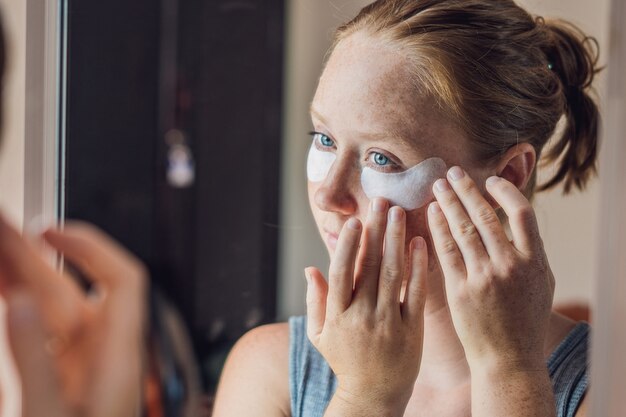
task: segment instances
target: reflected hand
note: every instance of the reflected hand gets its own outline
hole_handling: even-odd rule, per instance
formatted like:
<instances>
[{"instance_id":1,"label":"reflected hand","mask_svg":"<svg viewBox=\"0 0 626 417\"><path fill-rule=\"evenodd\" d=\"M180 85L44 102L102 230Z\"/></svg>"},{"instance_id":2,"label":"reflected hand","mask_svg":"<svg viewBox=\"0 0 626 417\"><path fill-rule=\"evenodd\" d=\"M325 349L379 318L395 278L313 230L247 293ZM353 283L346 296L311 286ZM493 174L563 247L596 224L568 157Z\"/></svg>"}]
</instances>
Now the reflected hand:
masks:
<instances>
[{"instance_id":1,"label":"reflected hand","mask_svg":"<svg viewBox=\"0 0 626 417\"><path fill-rule=\"evenodd\" d=\"M307 293L308 337L328 362L338 380L338 388L325 415L403 415L419 370L423 337L423 311L426 295L427 253L424 238L418 237L413 240L409 258L411 270L403 303L399 299L405 272L405 212L397 206L388 211L385 200L375 199L371 205L360 249L361 225L357 219L351 218L343 225L330 266L328 284L317 268L308 268L306 272L309 283Z\"/></svg>"},{"instance_id":2,"label":"reflected hand","mask_svg":"<svg viewBox=\"0 0 626 417\"><path fill-rule=\"evenodd\" d=\"M458 175L448 175L450 181L439 179L433 188L437 202L431 203L428 210L428 221L435 248L445 279L446 291L454 325L465 350L470 367L476 369L478 365L515 372L521 370L537 370L545 372L545 364L543 351L554 290L554 279L548 264L532 206L522 193L511 183L495 176L486 181L486 189L508 215L513 238L510 242L495 211L483 196L473 180L460 169L453 168Z\"/></svg>"},{"instance_id":3,"label":"reflected hand","mask_svg":"<svg viewBox=\"0 0 626 417\"><path fill-rule=\"evenodd\" d=\"M145 316L145 292L146 274L142 264L101 232L86 224L68 224L63 232L49 230L44 235L45 240L81 270L92 282L94 291L88 295L81 291L71 277L59 273L45 263L31 245L0 218L0 289L8 305L9 338L23 386L23 415L29 417L49 416L78 417L121 417L138 415L141 396L143 335Z\"/></svg>"}]
</instances>

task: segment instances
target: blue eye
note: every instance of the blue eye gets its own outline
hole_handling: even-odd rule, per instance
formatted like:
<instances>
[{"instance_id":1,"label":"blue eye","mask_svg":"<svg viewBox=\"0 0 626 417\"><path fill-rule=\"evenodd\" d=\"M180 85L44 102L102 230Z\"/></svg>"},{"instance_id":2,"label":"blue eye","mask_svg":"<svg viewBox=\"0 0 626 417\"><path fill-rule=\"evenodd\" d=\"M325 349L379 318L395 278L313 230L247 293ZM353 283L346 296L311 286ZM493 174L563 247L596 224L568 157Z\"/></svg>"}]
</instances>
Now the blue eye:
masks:
<instances>
[{"instance_id":1,"label":"blue eye","mask_svg":"<svg viewBox=\"0 0 626 417\"><path fill-rule=\"evenodd\" d=\"M315 135L319 138L318 139L322 146L327 147L333 147L334 145L334 141L324 134L318 133Z\"/></svg>"},{"instance_id":2,"label":"blue eye","mask_svg":"<svg viewBox=\"0 0 626 417\"><path fill-rule=\"evenodd\" d=\"M388 157L380 153L375 152L373 157L374 163L380 166L385 166L390 162Z\"/></svg>"}]
</instances>

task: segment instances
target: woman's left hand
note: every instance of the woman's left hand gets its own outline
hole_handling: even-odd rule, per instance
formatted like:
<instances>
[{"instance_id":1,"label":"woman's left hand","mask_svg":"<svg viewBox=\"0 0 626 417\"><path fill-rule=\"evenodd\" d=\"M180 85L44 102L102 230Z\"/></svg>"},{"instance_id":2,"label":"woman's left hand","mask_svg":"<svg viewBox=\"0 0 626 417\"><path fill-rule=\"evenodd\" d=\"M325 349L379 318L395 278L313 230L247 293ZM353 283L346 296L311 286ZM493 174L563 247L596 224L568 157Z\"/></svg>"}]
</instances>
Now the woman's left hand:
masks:
<instances>
[{"instance_id":1,"label":"woman's left hand","mask_svg":"<svg viewBox=\"0 0 626 417\"><path fill-rule=\"evenodd\" d=\"M81 223L66 224L65 231L49 230L44 234L45 241L82 271L92 284L92 289L88 294L81 290L73 278L52 268L41 257L29 240L25 239L0 216L0 294L8 303L8 335L22 384L23 416L86 417L129 417L138 415L142 393L144 350L144 333L146 316L145 295L147 284L147 273L141 262L103 233L92 226Z\"/></svg>"},{"instance_id":2,"label":"woman's left hand","mask_svg":"<svg viewBox=\"0 0 626 417\"><path fill-rule=\"evenodd\" d=\"M448 181L441 179L436 182L433 188L436 199L428 208L428 222L435 249L445 280L446 291L454 325L464 349L471 369L488 369L506 372L545 371L544 343L547 332L554 290L554 278L547 261L534 212L529 201L513 184L502 178L492 177L486 181L486 190L508 215L513 239L509 240L495 210L483 196L473 180L461 168L455 167L448 172Z\"/></svg>"}]
</instances>

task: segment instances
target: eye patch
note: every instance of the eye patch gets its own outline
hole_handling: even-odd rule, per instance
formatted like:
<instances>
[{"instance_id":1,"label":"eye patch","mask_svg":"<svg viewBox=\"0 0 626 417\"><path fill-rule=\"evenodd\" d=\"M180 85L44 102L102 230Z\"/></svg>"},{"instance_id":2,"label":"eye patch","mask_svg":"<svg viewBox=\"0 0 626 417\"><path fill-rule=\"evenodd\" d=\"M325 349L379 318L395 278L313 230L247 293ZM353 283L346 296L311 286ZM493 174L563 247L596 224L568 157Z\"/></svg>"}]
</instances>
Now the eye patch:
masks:
<instances>
[{"instance_id":1,"label":"eye patch","mask_svg":"<svg viewBox=\"0 0 626 417\"><path fill-rule=\"evenodd\" d=\"M380 197L387 199L393 205L399 206L406 210L414 210L424 206L433 198L432 187L437 179L445 177L447 169L445 162L440 158L429 158L405 171L397 173L383 173L368 167L363 168L361 174L361 183L363 191L369 199ZM310 149L307 160L307 176L310 182L321 182L326 178L336 159L335 153L321 151L313 144Z\"/></svg>"},{"instance_id":2,"label":"eye patch","mask_svg":"<svg viewBox=\"0 0 626 417\"><path fill-rule=\"evenodd\" d=\"M383 173L367 167L362 170L361 177L361 181L362 187L365 193L370 200L376 197L381 197L387 199L391 205L396 205L401 207L406 210L414 210L423 206L429 202L433 197L432 190L432 186L437 179L445 177L447 169L445 162L439 158L429 158L405 171L397 173Z\"/></svg>"},{"instance_id":3,"label":"eye patch","mask_svg":"<svg viewBox=\"0 0 626 417\"><path fill-rule=\"evenodd\" d=\"M324 180L328 174L336 158L335 153L321 151L313 144L312 144L309 151L307 161L307 176L310 182L320 182Z\"/></svg>"}]
</instances>

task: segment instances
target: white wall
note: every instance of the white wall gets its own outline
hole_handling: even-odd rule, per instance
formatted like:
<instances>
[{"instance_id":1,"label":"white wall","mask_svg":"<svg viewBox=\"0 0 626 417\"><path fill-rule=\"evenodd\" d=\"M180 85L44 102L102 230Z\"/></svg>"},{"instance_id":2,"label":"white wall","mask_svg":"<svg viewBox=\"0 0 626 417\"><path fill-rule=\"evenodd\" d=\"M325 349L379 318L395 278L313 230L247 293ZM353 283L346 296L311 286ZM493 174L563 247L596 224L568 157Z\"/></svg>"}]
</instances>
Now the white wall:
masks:
<instances>
[{"instance_id":1,"label":"white wall","mask_svg":"<svg viewBox=\"0 0 626 417\"><path fill-rule=\"evenodd\" d=\"M591 379L591 415L616 417L624 415L626 404L624 389L626 385L626 328L624 324L626 320L626 259L626 196L624 189L626 146L623 133L626 129L626 80L623 75L626 64L626 3L621 0L612 0L611 19L611 54L609 67L606 100L607 107L603 147L601 155L604 170L601 182L601 211L600 232L602 237L598 247L598 262L595 300Z\"/></svg>"},{"instance_id":2,"label":"white wall","mask_svg":"<svg viewBox=\"0 0 626 417\"><path fill-rule=\"evenodd\" d=\"M304 162L308 143L306 134L310 129L308 110L333 29L339 24L353 17L369 0L332 1L328 0L290 0L287 16L287 45L286 68L284 146L282 210L281 257L279 283L280 290L278 312L281 319L293 314L302 314L305 310L304 302L305 286L302 269L310 265L326 268L327 255L315 228L307 202ZM556 301L589 300L596 255L598 188L595 182L585 193L563 198L559 191L537 196L536 207L545 244L557 280ZM565 18L577 23L590 34L598 38L602 50L606 52L608 12L608 0L591 1L585 0L524 0L519 3L526 6L531 13Z\"/></svg>"},{"instance_id":3,"label":"white wall","mask_svg":"<svg viewBox=\"0 0 626 417\"><path fill-rule=\"evenodd\" d=\"M22 225L24 201L24 161L25 83L26 2L22 0L0 0L0 10L2 14L8 53L7 72L5 76L3 94L3 116L2 146L0 150L0 208L5 216L18 225ZM0 298L0 417L19 416L20 398L16 375L9 353L5 335L5 309L4 303Z\"/></svg>"},{"instance_id":4,"label":"white wall","mask_svg":"<svg viewBox=\"0 0 626 417\"><path fill-rule=\"evenodd\" d=\"M24 113L25 87L25 46L26 2L18 0L0 0L0 9L3 15L3 24L5 28L8 51L8 64L6 76L4 82L3 100L4 114L4 127L2 133L2 145L0 152L0 207L5 215L21 226L24 200Z\"/></svg>"},{"instance_id":5,"label":"white wall","mask_svg":"<svg viewBox=\"0 0 626 417\"><path fill-rule=\"evenodd\" d=\"M287 42L285 75L284 118L285 122L283 147L281 221L278 309L279 318L284 319L289 316L304 313L305 284L303 270L306 266L317 266L324 270L328 264L328 257L314 224L308 204L305 173L305 155L310 143L307 133L311 130L309 115L309 105L313 97L324 56L329 46L333 30L336 26L354 16L365 2L361 0L350 0L341 2L316 0L289 0L286 16Z\"/></svg>"}]
</instances>

